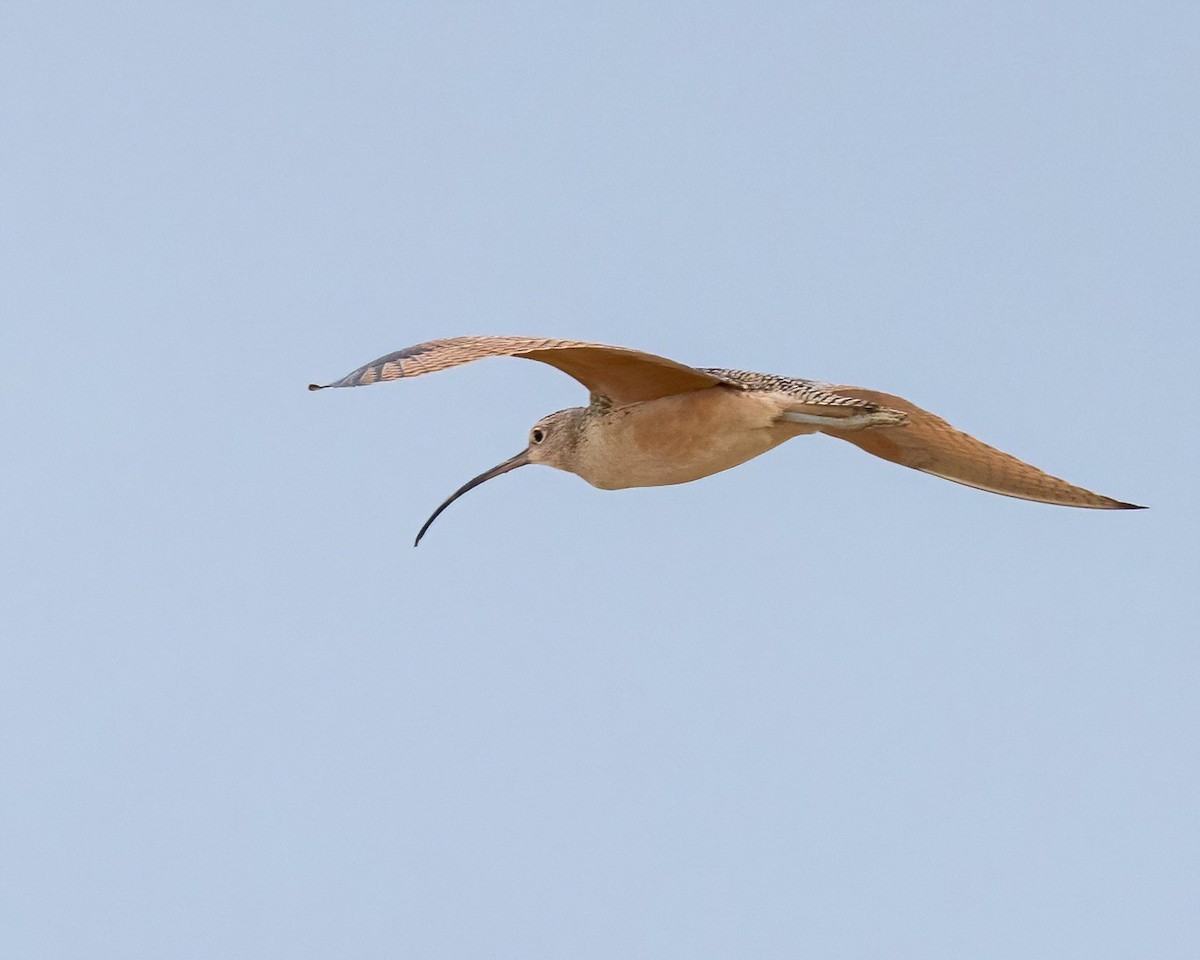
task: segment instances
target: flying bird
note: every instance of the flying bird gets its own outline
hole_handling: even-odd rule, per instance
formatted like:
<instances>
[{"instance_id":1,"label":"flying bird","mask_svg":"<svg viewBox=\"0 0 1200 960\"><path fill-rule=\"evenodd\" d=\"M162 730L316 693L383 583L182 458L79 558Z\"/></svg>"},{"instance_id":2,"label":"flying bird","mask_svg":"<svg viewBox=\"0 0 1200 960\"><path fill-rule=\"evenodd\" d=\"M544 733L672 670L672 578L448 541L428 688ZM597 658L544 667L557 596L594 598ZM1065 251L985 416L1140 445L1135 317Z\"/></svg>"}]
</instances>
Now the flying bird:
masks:
<instances>
[{"instance_id":1,"label":"flying bird","mask_svg":"<svg viewBox=\"0 0 1200 960\"><path fill-rule=\"evenodd\" d=\"M993 493L1050 504L1097 509L1143 509L1137 505L1102 496L1052 476L957 429L939 417L900 397L864 388L722 368L697 368L638 350L577 341L512 337L456 337L426 342L380 357L331 384L309 384L309 390L359 386L431 373L491 356L512 356L544 362L570 375L590 391L589 405L552 412L533 425L526 449L461 486L435 510L416 535L415 547L438 516L455 500L481 483L527 464L542 464L576 474L597 488L612 489L686 483L737 466L797 436L819 432L845 440L876 456L946 479Z\"/></svg>"}]
</instances>

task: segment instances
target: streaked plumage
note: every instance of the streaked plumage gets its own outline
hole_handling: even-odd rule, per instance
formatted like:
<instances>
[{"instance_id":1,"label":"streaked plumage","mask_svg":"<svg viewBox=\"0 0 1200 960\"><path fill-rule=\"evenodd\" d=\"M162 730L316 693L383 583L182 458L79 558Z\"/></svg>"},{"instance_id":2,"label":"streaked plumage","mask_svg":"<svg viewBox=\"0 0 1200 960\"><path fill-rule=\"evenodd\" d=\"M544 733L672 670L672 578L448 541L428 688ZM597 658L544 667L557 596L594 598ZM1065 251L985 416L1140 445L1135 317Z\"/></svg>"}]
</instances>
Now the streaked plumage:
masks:
<instances>
[{"instance_id":1,"label":"streaked plumage","mask_svg":"<svg viewBox=\"0 0 1200 960\"><path fill-rule=\"evenodd\" d=\"M604 489L688 482L740 464L795 436L818 432L846 440L879 457L956 482L998 494L1060 505L1101 509L1140 509L1135 505L1103 496L1063 481L959 431L944 420L899 397L862 388L720 368L695 368L641 351L578 341L508 337L458 337L419 344L375 360L325 387L357 386L429 373L492 356L514 356L546 362L575 378L591 391L591 404L550 414L532 428L529 446L515 457L471 481L442 504L418 534L417 541L449 503L482 481L528 463L541 463L571 472Z\"/></svg>"}]
</instances>

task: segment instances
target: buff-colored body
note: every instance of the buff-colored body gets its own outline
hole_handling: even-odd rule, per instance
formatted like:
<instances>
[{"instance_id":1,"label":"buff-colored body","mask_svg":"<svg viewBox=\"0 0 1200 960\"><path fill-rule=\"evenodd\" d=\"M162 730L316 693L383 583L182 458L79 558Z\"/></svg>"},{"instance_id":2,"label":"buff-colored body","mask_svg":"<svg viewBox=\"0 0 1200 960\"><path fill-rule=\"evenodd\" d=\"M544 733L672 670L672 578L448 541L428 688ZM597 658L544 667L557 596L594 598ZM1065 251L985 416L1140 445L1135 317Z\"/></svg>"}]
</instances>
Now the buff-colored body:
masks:
<instances>
[{"instance_id":1,"label":"buff-colored body","mask_svg":"<svg viewBox=\"0 0 1200 960\"><path fill-rule=\"evenodd\" d=\"M735 467L804 432L816 429L779 420L778 404L765 395L744 394L720 386L601 411L579 408L578 438L568 456L533 457L535 461L573 472L600 490L685 483Z\"/></svg>"},{"instance_id":2,"label":"buff-colored body","mask_svg":"<svg viewBox=\"0 0 1200 960\"><path fill-rule=\"evenodd\" d=\"M1046 503L1105 510L1138 509L1136 505L1105 497L1052 476L957 429L939 417L900 397L862 388L727 369L696 368L637 350L576 341L507 337L460 337L423 343L382 357L327 386L349 387L420 375L490 356L518 356L550 364L576 378L591 391L591 405L552 413L533 426L527 449L464 485L433 513L416 540L453 500L486 480L527 464L542 464L571 472L602 490L687 483L737 466L800 434L822 433L847 441L879 457L985 491Z\"/></svg>"}]
</instances>

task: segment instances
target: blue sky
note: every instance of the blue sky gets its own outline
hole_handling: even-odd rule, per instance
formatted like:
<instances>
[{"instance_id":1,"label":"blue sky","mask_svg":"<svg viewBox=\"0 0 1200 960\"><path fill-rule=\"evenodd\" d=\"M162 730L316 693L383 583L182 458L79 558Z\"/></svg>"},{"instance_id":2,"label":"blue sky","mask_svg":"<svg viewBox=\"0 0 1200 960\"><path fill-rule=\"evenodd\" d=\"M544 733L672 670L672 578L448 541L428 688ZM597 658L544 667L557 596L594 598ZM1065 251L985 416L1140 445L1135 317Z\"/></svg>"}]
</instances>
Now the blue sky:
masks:
<instances>
[{"instance_id":1,"label":"blue sky","mask_svg":"<svg viewBox=\"0 0 1200 960\"><path fill-rule=\"evenodd\" d=\"M0 10L0 436L0 579L0 949L9 957L471 957L1192 958L1200 947L1197 431L1189 415L1197 353L1200 10L1190 3L416 4L16 4ZM411 382L311 395L304 388L416 341L473 333L549 336L631 345L685 361L853 383L898 393L1067 480L1153 509L1120 513L1065 510L986 495L882 462L825 437L797 440L739 469L683 487L603 493L555 470L523 469L464 497L413 551L410 540L433 507L463 481L520 449L535 419L583 399L576 383L540 364L493 360Z\"/></svg>"}]
</instances>

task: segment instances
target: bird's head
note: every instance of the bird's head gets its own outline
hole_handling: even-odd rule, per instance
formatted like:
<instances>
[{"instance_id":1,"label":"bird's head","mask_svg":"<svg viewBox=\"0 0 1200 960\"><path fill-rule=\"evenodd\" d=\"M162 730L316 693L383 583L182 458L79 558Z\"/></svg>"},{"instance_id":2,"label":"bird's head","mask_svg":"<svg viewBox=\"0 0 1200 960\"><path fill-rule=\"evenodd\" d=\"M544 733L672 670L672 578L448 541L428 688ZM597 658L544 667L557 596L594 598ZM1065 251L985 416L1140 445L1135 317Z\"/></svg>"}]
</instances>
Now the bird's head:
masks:
<instances>
[{"instance_id":1,"label":"bird's head","mask_svg":"<svg viewBox=\"0 0 1200 960\"><path fill-rule=\"evenodd\" d=\"M586 408L568 408L548 415L542 418L530 429L528 446L516 455L471 480L458 489L438 507L421 528L414 543L415 547L437 517L454 501L470 490L486 481L517 468L529 464L542 464L556 468L571 471L571 463L578 445Z\"/></svg>"}]
</instances>

